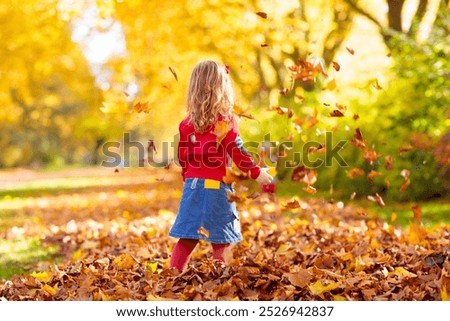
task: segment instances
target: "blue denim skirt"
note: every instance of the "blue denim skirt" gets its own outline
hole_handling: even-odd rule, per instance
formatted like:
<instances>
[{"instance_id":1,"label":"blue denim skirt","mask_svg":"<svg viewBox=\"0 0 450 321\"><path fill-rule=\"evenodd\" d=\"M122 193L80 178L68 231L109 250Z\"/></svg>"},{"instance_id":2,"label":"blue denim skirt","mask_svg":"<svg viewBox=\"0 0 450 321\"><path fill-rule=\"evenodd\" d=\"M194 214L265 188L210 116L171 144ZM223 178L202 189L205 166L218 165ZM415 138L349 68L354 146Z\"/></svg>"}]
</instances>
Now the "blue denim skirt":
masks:
<instances>
[{"instance_id":1,"label":"blue denim skirt","mask_svg":"<svg viewBox=\"0 0 450 321\"><path fill-rule=\"evenodd\" d=\"M240 221L235 202L229 202L228 199L227 191L234 193L233 187L222 182L214 181L214 186L210 186L210 181L202 178L187 178L185 181L181 200L179 210L174 223L170 231L169 235L176 238L199 239L218 244L234 243L242 240Z\"/></svg>"}]
</instances>

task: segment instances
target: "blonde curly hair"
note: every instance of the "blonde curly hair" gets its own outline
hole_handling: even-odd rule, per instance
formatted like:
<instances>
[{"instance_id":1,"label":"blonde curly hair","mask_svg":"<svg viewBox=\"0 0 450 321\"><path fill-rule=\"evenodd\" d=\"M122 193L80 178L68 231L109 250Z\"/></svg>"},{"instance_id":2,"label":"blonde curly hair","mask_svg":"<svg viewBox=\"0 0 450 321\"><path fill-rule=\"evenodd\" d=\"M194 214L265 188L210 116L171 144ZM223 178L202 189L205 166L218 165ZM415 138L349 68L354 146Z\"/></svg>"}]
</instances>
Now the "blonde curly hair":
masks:
<instances>
[{"instance_id":1,"label":"blonde curly hair","mask_svg":"<svg viewBox=\"0 0 450 321\"><path fill-rule=\"evenodd\" d=\"M222 65L214 61L207 60L198 63L193 70L191 76L187 96L187 109L194 127L196 131L201 133L205 131L210 125L215 124L218 120L219 115L226 117L231 115L234 103L234 94L230 78L228 74L228 66Z\"/></svg>"}]
</instances>

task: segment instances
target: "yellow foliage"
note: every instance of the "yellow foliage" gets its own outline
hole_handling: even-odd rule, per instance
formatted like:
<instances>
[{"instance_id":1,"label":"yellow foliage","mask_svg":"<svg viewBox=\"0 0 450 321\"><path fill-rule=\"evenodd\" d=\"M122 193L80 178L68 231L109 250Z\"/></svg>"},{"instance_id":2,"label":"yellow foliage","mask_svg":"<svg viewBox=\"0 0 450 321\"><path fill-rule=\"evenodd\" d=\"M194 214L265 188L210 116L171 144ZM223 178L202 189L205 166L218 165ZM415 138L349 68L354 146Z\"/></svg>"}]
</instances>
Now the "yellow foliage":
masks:
<instances>
[{"instance_id":1,"label":"yellow foliage","mask_svg":"<svg viewBox=\"0 0 450 321\"><path fill-rule=\"evenodd\" d=\"M340 282L330 282L329 284L325 285L321 282L323 281L318 280L313 284L309 286L309 290L314 294L323 297L322 294L328 292L337 288L340 284Z\"/></svg>"},{"instance_id":2,"label":"yellow foliage","mask_svg":"<svg viewBox=\"0 0 450 321\"><path fill-rule=\"evenodd\" d=\"M53 287L47 284L45 284L42 288L42 290L46 291L49 294L53 296L54 295L58 292L57 291L58 286L56 285Z\"/></svg>"},{"instance_id":3,"label":"yellow foliage","mask_svg":"<svg viewBox=\"0 0 450 321\"><path fill-rule=\"evenodd\" d=\"M34 272L30 274L30 275L35 278L39 281L45 283L49 282L52 277L52 275L47 272Z\"/></svg>"},{"instance_id":4,"label":"yellow foliage","mask_svg":"<svg viewBox=\"0 0 450 321\"><path fill-rule=\"evenodd\" d=\"M130 269L135 265L137 264L136 260L130 255L126 253L124 253L120 255L113 260L113 265L119 269L122 270L126 270Z\"/></svg>"},{"instance_id":5,"label":"yellow foliage","mask_svg":"<svg viewBox=\"0 0 450 321\"><path fill-rule=\"evenodd\" d=\"M417 275L413 273L410 272L402 267L396 267L394 271L390 272L389 271L389 275L395 275L401 277L417 277Z\"/></svg>"}]
</instances>

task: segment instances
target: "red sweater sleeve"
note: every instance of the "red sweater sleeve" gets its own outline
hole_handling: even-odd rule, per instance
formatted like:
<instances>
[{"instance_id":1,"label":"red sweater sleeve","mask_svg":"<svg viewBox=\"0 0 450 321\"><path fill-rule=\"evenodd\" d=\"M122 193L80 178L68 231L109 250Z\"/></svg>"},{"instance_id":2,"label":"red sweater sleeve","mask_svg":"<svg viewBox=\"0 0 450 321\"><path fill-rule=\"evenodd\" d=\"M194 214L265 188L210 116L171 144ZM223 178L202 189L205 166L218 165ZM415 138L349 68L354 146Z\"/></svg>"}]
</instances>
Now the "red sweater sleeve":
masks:
<instances>
[{"instance_id":1,"label":"red sweater sleeve","mask_svg":"<svg viewBox=\"0 0 450 321\"><path fill-rule=\"evenodd\" d=\"M232 125L231 130L227 134L224 139L222 143L225 148L228 155L230 155L233 161L240 170L246 173L249 171L251 178L255 179L259 176L260 172L260 168L255 162L252 158L248 151L244 148L242 139L239 135L239 129L238 124L235 117L233 115L231 119Z\"/></svg>"},{"instance_id":2,"label":"red sweater sleeve","mask_svg":"<svg viewBox=\"0 0 450 321\"><path fill-rule=\"evenodd\" d=\"M187 159L187 136L184 130L183 129L183 121L179 126L179 141L177 149L177 152L178 160L182 170L181 173L184 181L185 179L185 175L187 168L187 163L186 165Z\"/></svg>"}]
</instances>

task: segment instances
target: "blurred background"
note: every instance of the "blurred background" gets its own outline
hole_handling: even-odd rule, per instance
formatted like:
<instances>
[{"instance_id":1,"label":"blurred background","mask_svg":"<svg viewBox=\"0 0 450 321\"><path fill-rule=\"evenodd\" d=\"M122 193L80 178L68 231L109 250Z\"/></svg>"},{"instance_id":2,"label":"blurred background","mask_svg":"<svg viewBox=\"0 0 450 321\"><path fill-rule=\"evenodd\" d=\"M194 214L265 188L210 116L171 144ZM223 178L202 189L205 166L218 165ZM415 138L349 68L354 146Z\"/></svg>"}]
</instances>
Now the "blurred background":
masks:
<instances>
[{"instance_id":1,"label":"blurred background","mask_svg":"<svg viewBox=\"0 0 450 321\"><path fill-rule=\"evenodd\" d=\"M380 194L386 199L405 202L425 200L447 203L449 186L449 114L450 91L449 0L444 0L249 0L245 1L225 0L154 1L142 0L88 0L82 1L54 0L1 0L0 8L0 169L23 167L43 169L73 166L98 166L102 159L102 146L108 141L122 141L125 132L145 145L150 138L158 145L165 141L173 142L180 120L184 117L186 89L192 67L201 59L215 59L229 66L236 93L236 111L242 117L241 129L244 140L261 142L268 132L272 141L293 143L294 147L276 155L282 157L300 151L306 142L326 143L326 131L334 133L332 147L342 140L349 141L339 153L349 166L345 168L334 162L329 166L319 166L316 187L318 192L340 197ZM299 61L319 61L324 69L313 80L293 80L290 67L297 65ZM279 193L303 193L305 197L312 196L291 181L291 170L278 164ZM356 149L350 142L359 128L368 150ZM329 117L337 108L345 117ZM145 112L133 112L139 102ZM369 180L358 169L365 173L376 172Z\"/></svg>"}]
</instances>

